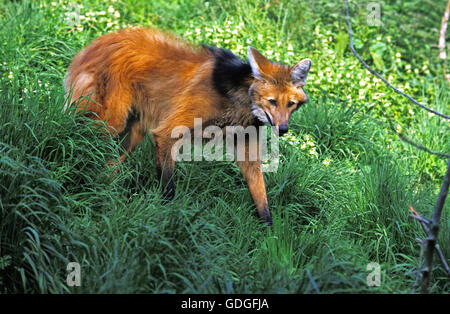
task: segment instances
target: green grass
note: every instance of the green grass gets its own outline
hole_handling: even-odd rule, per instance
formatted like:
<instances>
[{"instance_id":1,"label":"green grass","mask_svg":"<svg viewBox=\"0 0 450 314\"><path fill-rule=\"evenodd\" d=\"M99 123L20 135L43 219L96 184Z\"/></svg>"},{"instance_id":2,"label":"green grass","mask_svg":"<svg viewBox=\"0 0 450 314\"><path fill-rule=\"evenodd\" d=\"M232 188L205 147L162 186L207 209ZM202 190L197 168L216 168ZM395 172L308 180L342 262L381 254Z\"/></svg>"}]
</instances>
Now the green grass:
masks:
<instances>
[{"instance_id":1,"label":"green grass","mask_svg":"<svg viewBox=\"0 0 450 314\"><path fill-rule=\"evenodd\" d=\"M418 110L371 77L344 48L346 27L341 3L290 1L149 1L125 0L108 3L96 0L79 1L82 18L74 25L65 18L75 6L67 1L3 1L0 5L0 108L0 293L224 293L407 293L411 291L421 248L414 238L424 236L420 226L409 217L409 204L423 215L430 216L445 169L445 161L418 151L402 142L373 120L391 117L414 139L436 150L450 152L449 123ZM65 71L75 53L97 36L129 25L151 25L172 31L196 43L208 43L231 49L244 58L247 45L255 46L275 60L290 64L306 56L314 60L308 87L310 102L293 115L290 132L281 141L281 161L277 173L265 173L268 196L274 220L273 230L261 226L244 180L235 164L226 162L178 163L175 175L177 194L172 202L164 202L154 163L154 150L149 136L115 174L104 165L119 154L119 145L91 121L74 113L61 113L65 102L62 83ZM378 51L384 61L380 71L396 84L437 110L448 113L449 87L441 78L442 65L432 47L436 38L430 29L439 21L446 3L411 0L398 4L392 0L382 2L385 25L380 29L365 25L365 2L351 5L357 48L372 65L372 43L385 42L387 47ZM446 258L450 256L450 206L448 201L443 213L439 243ZM448 293L450 285L442 267L436 262L433 274L432 293ZM382 273L381 286L368 287L366 265L372 262L380 263ZM81 266L81 287L67 287L68 262L79 262ZM407 30L419 29L413 36Z\"/></svg>"}]
</instances>

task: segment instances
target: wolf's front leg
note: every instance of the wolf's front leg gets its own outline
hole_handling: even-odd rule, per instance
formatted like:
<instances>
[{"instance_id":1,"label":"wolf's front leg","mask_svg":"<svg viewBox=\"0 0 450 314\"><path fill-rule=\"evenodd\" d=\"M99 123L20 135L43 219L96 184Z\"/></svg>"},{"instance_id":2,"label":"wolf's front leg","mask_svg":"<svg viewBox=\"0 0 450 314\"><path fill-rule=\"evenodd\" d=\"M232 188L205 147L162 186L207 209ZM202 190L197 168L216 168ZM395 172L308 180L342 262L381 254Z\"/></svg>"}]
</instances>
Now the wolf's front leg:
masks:
<instances>
[{"instance_id":1,"label":"wolf's front leg","mask_svg":"<svg viewBox=\"0 0 450 314\"><path fill-rule=\"evenodd\" d=\"M264 179L261 163L260 161L238 161L237 163L248 185L248 187L254 202L257 208L259 217L262 221L272 225L272 220L271 215L268 204Z\"/></svg>"},{"instance_id":2,"label":"wolf's front leg","mask_svg":"<svg viewBox=\"0 0 450 314\"><path fill-rule=\"evenodd\" d=\"M258 142L256 138L250 138L245 141L245 145L239 145L236 149L237 152L236 156L238 165L247 183L250 193L257 208L259 217L262 221L268 223L271 227L272 223L272 220L267 198L265 183L263 174Z\"/></svg>"},{"instance_id":3,"label":"wolf's front leg","mask_svg":"<svg viewBox=\"0 0 450 314\"><path fill-rule=\"evenodd\" d=\"M171 140L164 140L161 138L156 137L155 140L156 165L158 176L161 179L163 196L165 199L172 200L175 195L175 186L173 180L173 175L175 163L176 156L172 156L171 148L173 141Z\"/></svg>"}]
</instances>

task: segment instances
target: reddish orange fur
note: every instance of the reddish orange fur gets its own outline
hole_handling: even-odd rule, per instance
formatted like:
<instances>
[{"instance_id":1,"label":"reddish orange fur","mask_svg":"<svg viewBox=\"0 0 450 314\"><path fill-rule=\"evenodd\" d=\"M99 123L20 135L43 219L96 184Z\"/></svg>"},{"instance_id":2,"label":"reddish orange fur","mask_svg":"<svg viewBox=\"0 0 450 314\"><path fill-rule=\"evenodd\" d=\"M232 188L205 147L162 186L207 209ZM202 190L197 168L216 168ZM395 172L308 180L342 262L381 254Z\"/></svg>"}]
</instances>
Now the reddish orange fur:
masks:
<instances>
[{"instance_id":1,"label":"reddish orange fur","mask_svg":"<svg viewBox=\"0 0 450 314\"><path fill-rule=\"evenodd\" d=\"M171 129L164 121L170 121L172 125L191 125L194 116L208 118L218 110L214 107L216 95L212 92L212 86L208 86L209 78L211 74L213 62L210 55L205 51L180 42L172 36L152 29L137 28L124 30L105 35L95 40L82 51L76 55L69 69L66 81L67 89L72 88L72 101L76 100L83 95L91 95L92 100L102 105L87 100L81 101L80 108L97 114L96 119L108 120L108 124L118 133L122 132L128 111L132 103L140 111L145 113L150 119L143 125L143 129L153 129L151 124L159 126L152 133L163 136L169 134ZM86 79L79 84L78 79L86 76L93 79ZM196 108L186 108L186 104L196 104ZM102 81L107 81L109 85L101 86ZM200 87L197 82L205 82ZM142 86L137 93L138 85Z\"/></svg>"}]
</instances>

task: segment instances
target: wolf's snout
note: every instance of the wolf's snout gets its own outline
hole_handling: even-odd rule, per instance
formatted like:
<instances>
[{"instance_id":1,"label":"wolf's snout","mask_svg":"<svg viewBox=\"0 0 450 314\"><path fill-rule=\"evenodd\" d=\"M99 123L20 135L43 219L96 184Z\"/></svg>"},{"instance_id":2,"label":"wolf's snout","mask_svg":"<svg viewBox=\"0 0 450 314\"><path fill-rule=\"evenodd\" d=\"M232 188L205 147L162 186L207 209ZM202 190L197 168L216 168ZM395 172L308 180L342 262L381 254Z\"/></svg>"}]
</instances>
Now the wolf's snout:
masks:
<instances>
[{"instance_id":1,"label":"wolf's snout","mask_svg":"<svg viewBox=\"0 0 450 314\"><path fill-rule=\"evenodd\" d=\"M281 124L278 129L279 133L279 136L282 136L289 131L287 130L289 129L287 124Z\"/></svg>"}]
</instances>

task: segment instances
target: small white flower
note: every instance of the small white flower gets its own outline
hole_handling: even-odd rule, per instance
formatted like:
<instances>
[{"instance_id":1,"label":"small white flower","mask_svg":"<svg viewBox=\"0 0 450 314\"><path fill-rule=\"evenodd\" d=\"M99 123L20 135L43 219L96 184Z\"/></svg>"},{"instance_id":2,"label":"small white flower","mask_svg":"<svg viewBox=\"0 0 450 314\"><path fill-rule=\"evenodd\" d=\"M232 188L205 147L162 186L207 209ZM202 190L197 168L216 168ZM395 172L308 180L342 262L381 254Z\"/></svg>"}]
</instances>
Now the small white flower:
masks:
<instances>
[{"instance_id":1,"label":"small white flower","mask_svg":"<svg viewBox=\"0 0 450 314\"><path fill-rule=\"evenodd\" d=\"M309 150L309 154L312 155L317 155L317 153L315 149L316 148L313 148Z\"/></svg>"}]
</instances>

